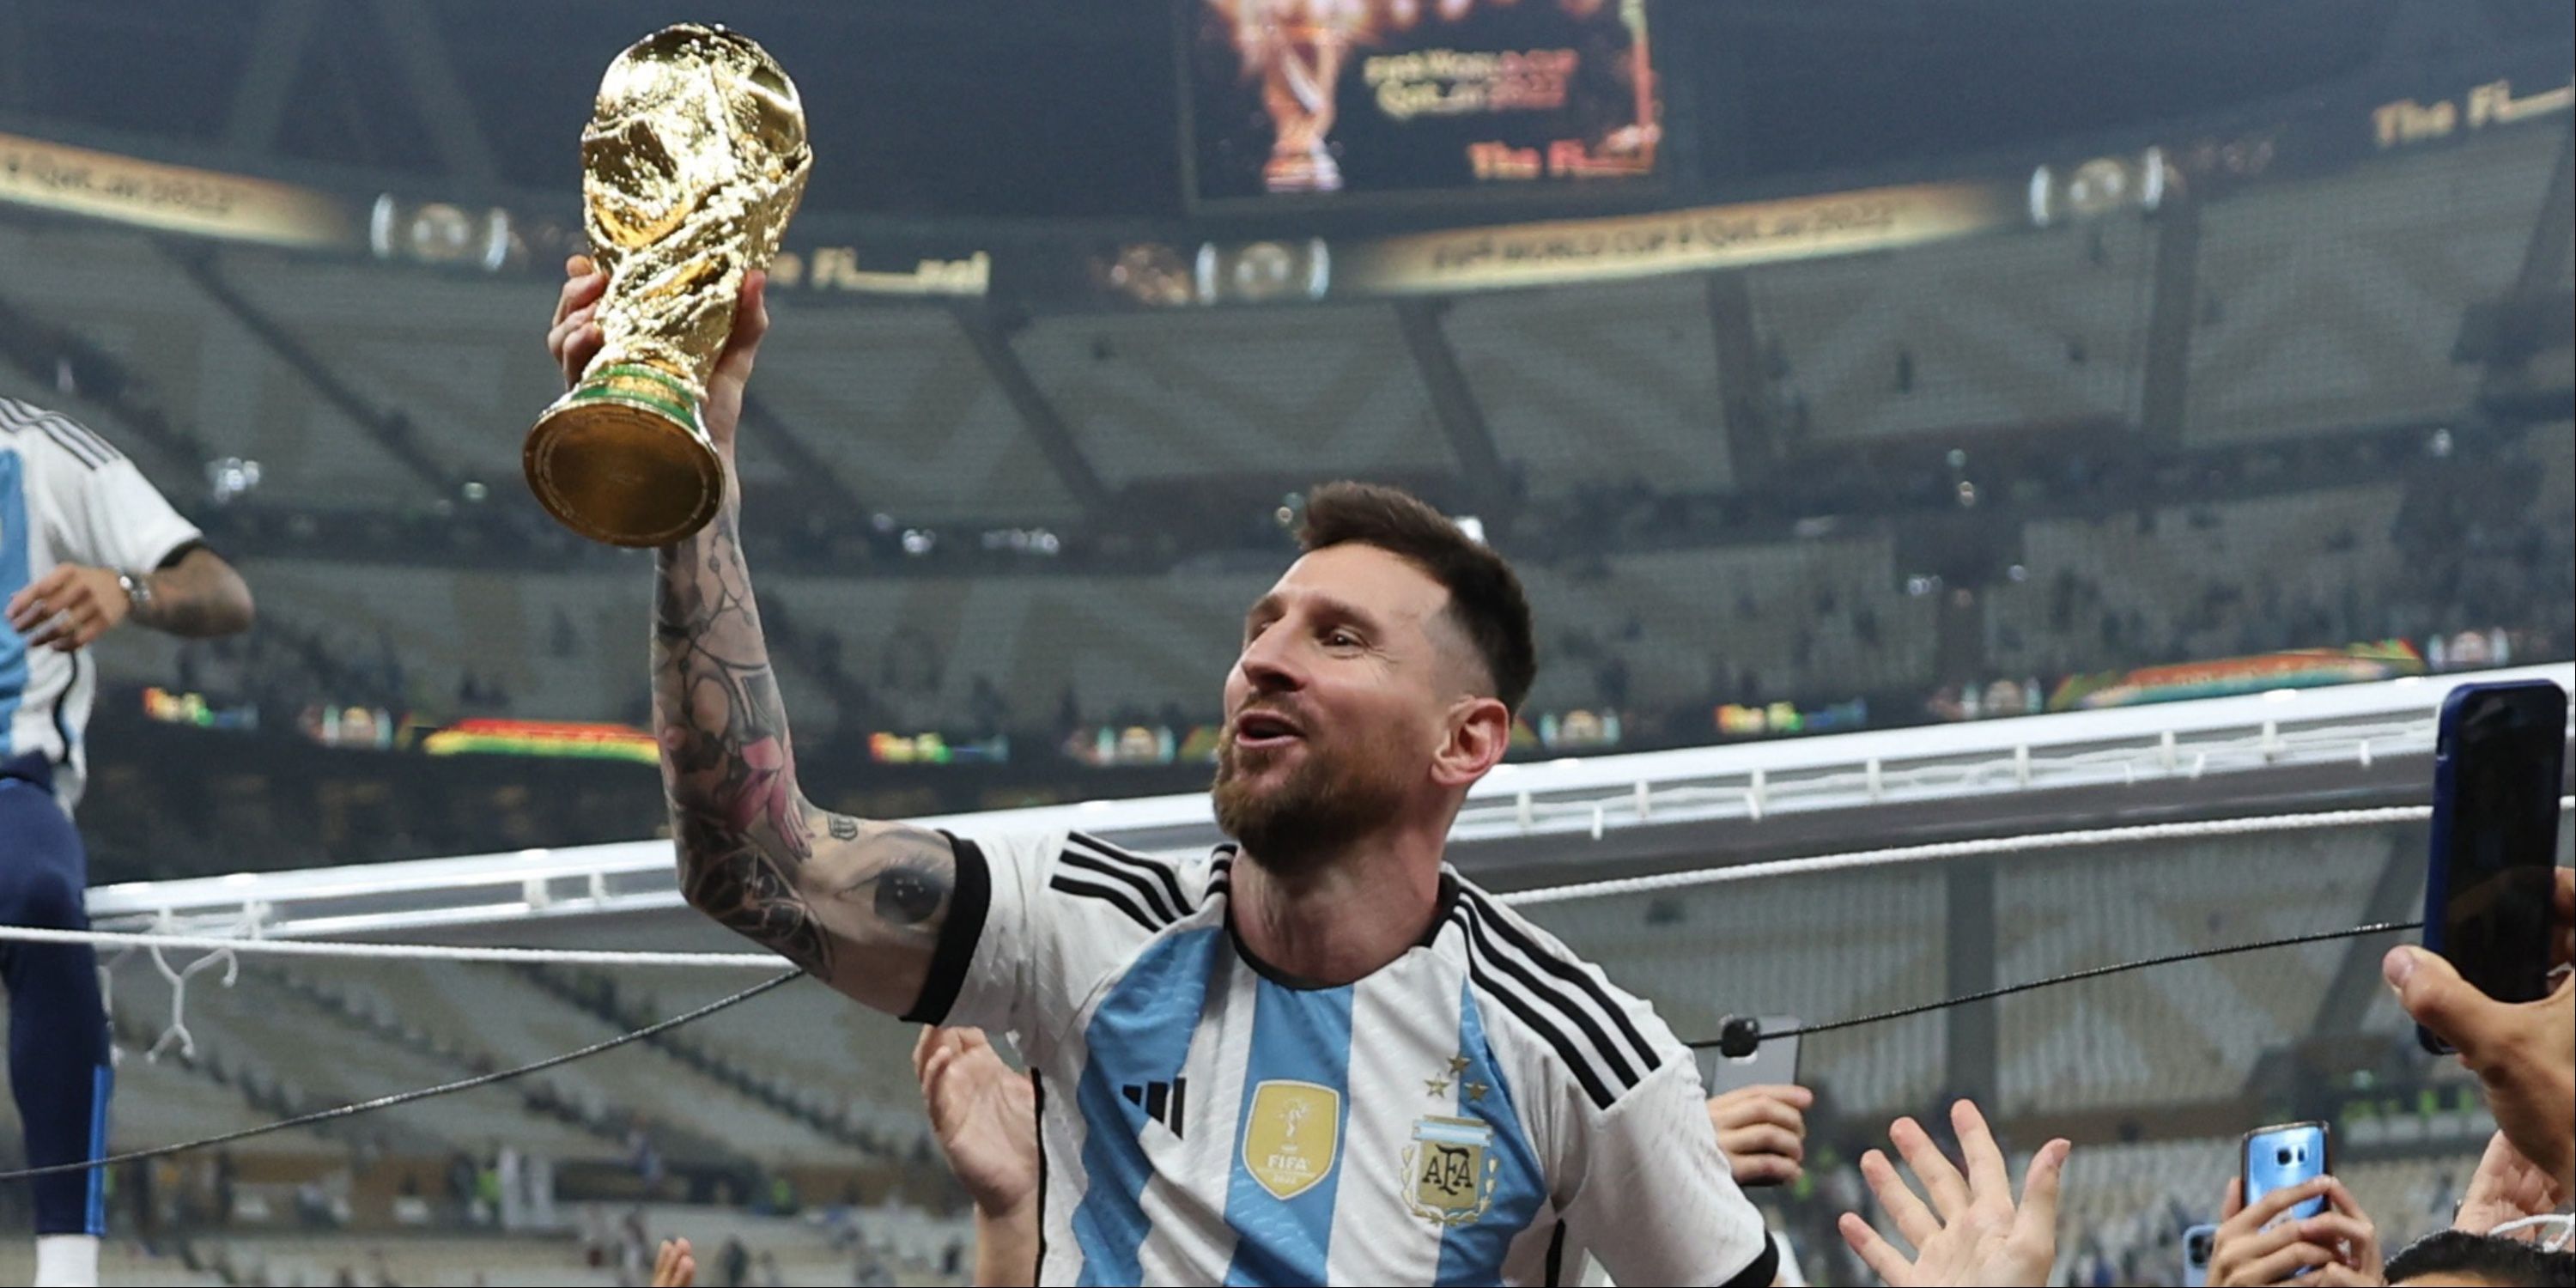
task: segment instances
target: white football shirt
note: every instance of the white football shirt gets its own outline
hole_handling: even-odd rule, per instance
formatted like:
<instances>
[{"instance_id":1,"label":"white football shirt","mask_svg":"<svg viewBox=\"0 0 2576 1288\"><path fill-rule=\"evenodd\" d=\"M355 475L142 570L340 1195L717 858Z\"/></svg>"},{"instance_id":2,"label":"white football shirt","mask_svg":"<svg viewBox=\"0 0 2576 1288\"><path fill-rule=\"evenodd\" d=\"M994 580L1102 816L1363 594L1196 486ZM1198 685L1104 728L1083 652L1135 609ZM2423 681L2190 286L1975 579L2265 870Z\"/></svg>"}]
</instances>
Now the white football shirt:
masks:
<instances>
[{"instance_id":1,"label":"white football shirt","mask_svg":"<svg viewBox=\"0 0 2576 1288\"><path fill-rule=\"evenodd\" d=\"M1695 1062L1648 1006L1490 897L1444 870L1440 914L1414 948L1359 982L1334 988L1301 983L1251 958L1226 919L1232 847L1184 865L1132 854L1078 833L956 844L959 885L914 1019L1011 1032L1037 1077L1040 1105L1042 1282L1098 1284L1574 1284L1589 1252L1627 1284L1770 1283L1777 1266L1761 1218L1733 1183L1708 1119Z\"/></svg>"},{"instance_id":2,"label":"white football shirt","mask_svg":"<svg viewBox=\"0 0 2576 1288\"><path fill-rule=\"evenodd\" d=\"M131 461L93 432L65 416L0 396L0 604L60 564L72 563L138 574L164 567L201 539L200 531L174 510ZM52 760L55 794L67 812L76 805L85 784L85 756L81 736L96 696L96 665L84 653L66 654L52 648L28 649L23 636L0 621L0 759L35 752Z\"/></svg>"}]
</instances>

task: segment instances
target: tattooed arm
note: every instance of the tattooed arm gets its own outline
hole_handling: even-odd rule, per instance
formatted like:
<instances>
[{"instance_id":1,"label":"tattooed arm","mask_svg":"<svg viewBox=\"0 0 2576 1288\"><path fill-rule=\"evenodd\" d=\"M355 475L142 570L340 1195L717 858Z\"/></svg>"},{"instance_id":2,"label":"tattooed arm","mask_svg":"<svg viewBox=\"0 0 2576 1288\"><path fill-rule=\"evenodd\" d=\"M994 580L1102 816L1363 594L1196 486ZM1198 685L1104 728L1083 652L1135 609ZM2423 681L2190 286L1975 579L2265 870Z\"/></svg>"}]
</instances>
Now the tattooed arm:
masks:
<instances>
[{"instance_id":1,"label":"tattooed arm","mask_svg":"<svg viewBox=\"0 0 2576 1288\"><path fill-rule=\"evenodd\" d=\"M945 837L918 828L852 819L817 809L798 789L785 711L755 606L739 538L739 491L731 463L743 389L767 321L761 280L755 273L744 281L731 338L708 383L702 420L726 464L727 494L716 520L698 534L658 552L652 656L655 718L677 849L680 888L690 903L729 928L774 949L828 984L877 1009L900 1014L912 1008L922 990L956 879L956 856ZM597 353L602 339L592 316L606 280L586 259L573 259L547 342L570 383Z\"/></svg>"},{"instance_id":2,"label":"tattooed arm","mask_svg":"<svg viewBox=\"0 0 2576 1288\"><path fill-rule=\"evenodd\" d=\"M738 500L730 494L717 519L702 534L660 552L653 652L656 719L678 847L681 887L690 903L725 925L776 950L826 982L873 1007L899 1014L911 1009L922 988L955 878L955 856L946 838L917 828L851 819L813 807L796 785L789 732L738 541Z\"/></svg>"}]
</instances>

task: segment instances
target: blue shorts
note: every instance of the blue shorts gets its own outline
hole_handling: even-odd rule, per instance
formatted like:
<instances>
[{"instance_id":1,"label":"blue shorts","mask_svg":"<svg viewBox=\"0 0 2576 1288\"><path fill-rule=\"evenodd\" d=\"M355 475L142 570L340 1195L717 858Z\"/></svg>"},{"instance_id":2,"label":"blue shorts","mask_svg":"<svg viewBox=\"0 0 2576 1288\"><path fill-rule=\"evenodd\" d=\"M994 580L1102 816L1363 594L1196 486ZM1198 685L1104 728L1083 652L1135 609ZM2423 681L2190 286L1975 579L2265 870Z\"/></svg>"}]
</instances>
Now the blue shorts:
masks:
<instances>
[{"instance_id":1,"label":"blue shorts","mask_svg":"<svg viewBox=\"0 0 2576 1288\"><path fill-rule=\"evenodd\" d=\"M0 977L9 997L9 1075L31 1167L97 1160L105 1154L107 1109L112 1087L107 1025L102 1006L95 952L90 946L0 942ZM41 755L23 755L0 762L0 924L86 931L86 861L79 835L52 794L52 765ZM33 1180L37 1234L104 1234L104 1169L91 1169Z\"/></svg>"}]
</instances>

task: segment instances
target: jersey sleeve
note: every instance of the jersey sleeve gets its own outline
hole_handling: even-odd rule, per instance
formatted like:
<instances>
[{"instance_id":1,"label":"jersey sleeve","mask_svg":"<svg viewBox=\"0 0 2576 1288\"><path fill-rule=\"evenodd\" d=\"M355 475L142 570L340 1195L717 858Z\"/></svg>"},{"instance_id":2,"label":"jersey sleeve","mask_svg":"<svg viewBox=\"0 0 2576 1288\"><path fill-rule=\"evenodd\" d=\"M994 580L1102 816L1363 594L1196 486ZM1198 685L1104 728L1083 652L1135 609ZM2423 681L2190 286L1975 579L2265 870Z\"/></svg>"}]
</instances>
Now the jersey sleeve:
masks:
<instances>
[{"instance_id":1,"label":"jersey sleeve","mask_svg":"<svg viewBox=\"0 0 2576 1288\"><path fill-rule=\"evenodd\" d=\"M1685 1056L1667 1061L1607 1109L1582 1116L1569 1159L1581 1183L1562 1214L1574 1243L1589 1249L1616 1282L1624 1284L1769 1285L1778 1272L1777 1257L1761 1216L1734 1182L1717 1142L1694 1063Z\"/></svg>"},{"instance_id":2,"label":"jersey sleeve","mask_svg":"<svg viewBox=\"0 0 2576 1288\"><path fill-rule=\"evenodd\" d=\"M53 546L59 561L134 573L154 571L203 536L197 528L178 513L130 461L93 437L46 439L54 455L42 473Z\"/></svg>"},{"instance_id":3,"label":"jersey sleeve","mask_svg":"<svg viewBox=\"0 0 2576 1288\"><path fill-rule=\"evenodd\" d=\"M957 889L921 996L908 1021L982 1027L1047 1042L1071 1022L1105 978L1132 957L1142 943L1185 914L1182 885L1172 865L1112 848L1080 834L1056 832L999 838L952 837L958 868Z\"/></svg>"}]
</instances>

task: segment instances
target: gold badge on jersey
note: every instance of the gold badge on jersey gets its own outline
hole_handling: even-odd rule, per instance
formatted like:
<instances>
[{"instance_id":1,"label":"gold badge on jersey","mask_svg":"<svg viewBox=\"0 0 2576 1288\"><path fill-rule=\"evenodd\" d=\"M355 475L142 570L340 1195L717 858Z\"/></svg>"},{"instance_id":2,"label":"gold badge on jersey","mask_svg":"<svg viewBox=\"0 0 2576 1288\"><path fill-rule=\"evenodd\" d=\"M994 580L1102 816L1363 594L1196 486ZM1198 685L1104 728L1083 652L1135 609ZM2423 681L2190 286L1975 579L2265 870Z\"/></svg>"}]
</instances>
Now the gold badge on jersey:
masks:
<instances>
[{"instance_id":1,"label":"gold badge on jersey","mask_svg":"<svg viewBox=\"0 0 2576 1288\"><path fill-rule=\"evenodd\" d=\"M1427 1115L1414 1123L1412 1141L1402 1154L1408 1180L1407 1203L1414 1215L1447 1227L1463 1226L1482 1218L1492 1203L1500 1161L1491 1151L1492 1125L1479 1120Z\"/></svg>"},{"instance_id":2,"label":"gold badge on jersey","mask_svg":"<svg viewBox=\"0 0 2576 1288\"><path fill-rule=\"evenodd\" d=\"M1290 1199L1319 1183L1331 1172L1337 1158L1341 1097L1337 1090L1308 1082L1288 1080L1266 1080L1256 1085L1243 1133L1242 1158L1248 1173L1267 1191L1280 1200Z\"/></svg>"}]
</instances>

